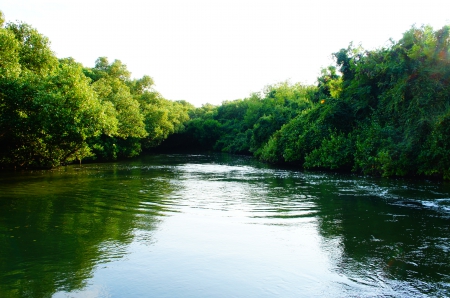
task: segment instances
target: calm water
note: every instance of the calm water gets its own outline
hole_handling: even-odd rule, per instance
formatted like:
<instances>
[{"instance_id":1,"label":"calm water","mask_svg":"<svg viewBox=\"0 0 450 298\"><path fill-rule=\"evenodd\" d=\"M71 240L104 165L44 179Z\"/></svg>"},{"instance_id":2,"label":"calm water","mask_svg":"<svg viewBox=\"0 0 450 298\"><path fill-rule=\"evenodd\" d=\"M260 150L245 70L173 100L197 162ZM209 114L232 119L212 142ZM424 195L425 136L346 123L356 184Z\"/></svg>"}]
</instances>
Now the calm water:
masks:
<instances>
[{"instance_id":1,"label":"calm water","mask_svg":"<svg viewBox=\"0 0 450 298\"><path fill-rule=\"evenodd\" d=\"M248 158L225 155L157 155L126 162L65 167L51 171L0 173L0 297L445 297L450 295L450 185L442 182L374 179L325 173L308 173L292 170L272 168Z\"/></svg>"}]
</instances>

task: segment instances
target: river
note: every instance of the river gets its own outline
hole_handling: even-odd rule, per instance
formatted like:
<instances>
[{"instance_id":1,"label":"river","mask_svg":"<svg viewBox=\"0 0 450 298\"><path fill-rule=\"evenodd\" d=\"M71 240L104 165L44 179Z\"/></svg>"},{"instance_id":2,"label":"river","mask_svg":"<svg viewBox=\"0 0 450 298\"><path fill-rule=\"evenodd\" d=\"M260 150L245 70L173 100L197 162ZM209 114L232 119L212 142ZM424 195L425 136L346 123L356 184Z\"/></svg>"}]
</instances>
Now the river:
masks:
<instances>
[{"instance_id":1,"label":"river","mask_svg":"<svg viewBox=\"0 0 450 298\"><path fill-rule=\"evenodd\" d=\"M68 166L49 171L0 172L0 297L450 297L450 182L371 178L342 174L311 172L272 167L248 157L219 154L185 155L184 154L144 156L138 159L113 163L77 165Z\"/></svg>"}]
</instances>

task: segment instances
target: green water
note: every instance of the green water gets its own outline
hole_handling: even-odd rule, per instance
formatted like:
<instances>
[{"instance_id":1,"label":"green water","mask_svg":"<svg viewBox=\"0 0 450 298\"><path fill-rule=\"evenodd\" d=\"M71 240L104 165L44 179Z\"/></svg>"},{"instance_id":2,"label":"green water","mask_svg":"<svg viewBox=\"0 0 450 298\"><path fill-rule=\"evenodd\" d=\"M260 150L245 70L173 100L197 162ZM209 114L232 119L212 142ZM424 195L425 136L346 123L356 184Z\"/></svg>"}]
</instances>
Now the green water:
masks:
<instances>
[{"instance_id":1,"label":"green water","mask_svg":"<svg viewBox=\"0 0 450 298\"><path fill-rule=\"evenodd\" d=\"M450 185L444 182L428 181L388 180L327 173L310 173L270 167L249 158L218 154L214 155L157 155L124 162L65 167L51 171L17 172L0 173L0 297L445 297L450 295Z\"/></svg>"}]
</instances>

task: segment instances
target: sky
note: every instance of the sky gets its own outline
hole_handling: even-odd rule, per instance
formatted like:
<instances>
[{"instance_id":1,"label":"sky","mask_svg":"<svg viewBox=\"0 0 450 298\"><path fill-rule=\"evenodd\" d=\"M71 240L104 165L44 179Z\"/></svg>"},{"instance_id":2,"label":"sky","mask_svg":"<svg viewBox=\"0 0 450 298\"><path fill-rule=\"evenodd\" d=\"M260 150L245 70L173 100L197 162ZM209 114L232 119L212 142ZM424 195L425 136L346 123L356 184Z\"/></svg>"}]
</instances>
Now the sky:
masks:
<instances>
[{"instance_id":1,"label":"sky","mask_svg":"<svg viewBox=\"0 0 450 298\"><path fill-rule=\"evenodd\" d=\"M71 57L87 67L94 67L97 57L108 57L109 61L121 60L136 79L148 74L155 80L155 89L169 100L185 100L197 106L207 103L219 105L224 101L247 98L252 92L260 92L265 86L287 81L291 83L314 84L322 68L334 64L331 54L347 47L350 42L369 50L388 45L390 38L398 41L411 26L431 25L435 30L450 23L450 1L439 0L379 1L341 0L337 1L267 0L107 0L0 0L0 8L7 22L21 21L31 25L50 39L52 49L58 58Z\"/></svg>"}]
</instances>

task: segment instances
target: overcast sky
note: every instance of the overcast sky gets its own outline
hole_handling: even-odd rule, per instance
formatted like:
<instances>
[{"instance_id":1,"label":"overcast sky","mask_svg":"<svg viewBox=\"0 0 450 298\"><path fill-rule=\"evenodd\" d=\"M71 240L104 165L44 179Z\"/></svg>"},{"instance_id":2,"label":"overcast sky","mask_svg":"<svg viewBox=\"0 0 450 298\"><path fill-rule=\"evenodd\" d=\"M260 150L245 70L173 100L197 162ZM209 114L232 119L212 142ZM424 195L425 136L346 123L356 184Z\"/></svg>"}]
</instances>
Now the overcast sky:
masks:
<instances>
[{"instance_id":1,"label":"overcast sky","mask_svg":"<svg viewBox=\"0 0 450 298\"><path fill-rule=\"evenodd\" d=\"M369 50L386 45L390 37L397 41L412 25L430 24L436 29L450 23L450 1L439 0L417 1L362 1L350 0L328 1L252 0L129 0L125 1L73 0L1 0L0 8L3 12L7 21L22 21L31 25L50 39L52 49L59 58L70 57L91 68L99 56L107 56L110 62L117 58L127 65L134 78L150 75L155 81L155 87L165 98L175 100L184 99L198 106L205 103L219 104L223 101L248 97L250 93L262 90L266 85L288 80L308 84L314 83L322 67L332 64L331 53L348 46L351 41Z\"/></svg>"}]
</instances>

